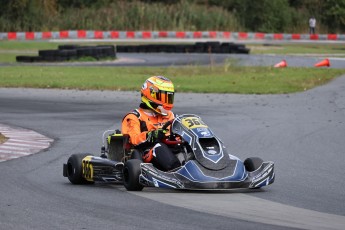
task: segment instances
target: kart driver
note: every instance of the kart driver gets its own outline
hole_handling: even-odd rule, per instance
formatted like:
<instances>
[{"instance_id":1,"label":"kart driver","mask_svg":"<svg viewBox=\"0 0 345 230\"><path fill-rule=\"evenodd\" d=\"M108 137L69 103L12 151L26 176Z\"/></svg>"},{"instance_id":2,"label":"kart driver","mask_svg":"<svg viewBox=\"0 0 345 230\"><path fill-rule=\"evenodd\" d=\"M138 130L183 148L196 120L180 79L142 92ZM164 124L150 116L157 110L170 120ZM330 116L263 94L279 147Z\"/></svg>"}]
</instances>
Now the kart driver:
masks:
<instances>
[{"instance_id":1,"label":"kart driver","mask_svg":"<svg viewBox=\"0 0 345 230\"><path fill-rule=\"evenodd\" d=\"M141 89L141 103L138 109L136 109L126 115L122 122L122 134L129 134L129 141L138 151L133 152L132 158L142 159L146 163L152 162L159 170L168 171L180 166L180 162L166 144L162 143L162 140L165 136L166 131L161 128L168 121L174 119L174 115L171 109L173 108L174 92L174 87L172 82L168 78L161 76L152 76L145 81Z\"/></svg>"}]
</instances>

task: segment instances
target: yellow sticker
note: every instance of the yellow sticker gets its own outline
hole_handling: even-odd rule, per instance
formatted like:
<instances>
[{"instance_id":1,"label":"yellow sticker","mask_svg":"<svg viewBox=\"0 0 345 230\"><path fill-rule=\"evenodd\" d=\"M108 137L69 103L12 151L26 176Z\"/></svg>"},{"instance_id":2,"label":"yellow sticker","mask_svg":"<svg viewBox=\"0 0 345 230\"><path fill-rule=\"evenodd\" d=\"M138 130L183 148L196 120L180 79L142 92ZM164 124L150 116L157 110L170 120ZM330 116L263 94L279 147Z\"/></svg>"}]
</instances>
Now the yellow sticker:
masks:
<instances>
[{"instance_id":1,"label":"yellow sticker","mask_svg":"<svg viewBox=\"0 0 345 230\"><path fill-rule=\"evenodd\" d=\"M196 117L187 117L182 119L182 124L189 129L199 128L202 127L207 127L201 120L200 118Z\"/></svg>"},{"instance_id":2,"label":"yellow sticker","mask_svg":"<svg viewBox=\"0 0 345 230\"><path fill-rule=\"evenodd\" d=\"M85 157L82 161L82 171L84 178L88 181L93 181L93 166L90 161L91 161L92 156L89 156Z\"/></svg>"}]
</instances>

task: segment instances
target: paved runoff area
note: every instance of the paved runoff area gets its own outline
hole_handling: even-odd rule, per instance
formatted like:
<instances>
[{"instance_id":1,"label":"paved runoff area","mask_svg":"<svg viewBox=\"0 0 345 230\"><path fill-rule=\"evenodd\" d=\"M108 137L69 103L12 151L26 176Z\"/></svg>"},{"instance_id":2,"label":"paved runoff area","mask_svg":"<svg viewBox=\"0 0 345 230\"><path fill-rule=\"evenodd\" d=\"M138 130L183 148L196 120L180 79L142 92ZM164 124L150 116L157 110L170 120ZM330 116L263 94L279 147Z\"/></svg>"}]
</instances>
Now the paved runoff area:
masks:
<instances>
[{"instance_id":1,"label":"paved runoff area","mask_svg":"<svg viewBox=\"0 0 345 230\"><path fill-rule=\"evenodd\" d=\"M33 154L41 151L48 148L53 143L53 139L49 138L34 131L21 128L16 128L5 125L0 123L0 133L8 139L2 144L0 144L0 162L5 161L16 158Z\"/></svg>"}]
</instances>

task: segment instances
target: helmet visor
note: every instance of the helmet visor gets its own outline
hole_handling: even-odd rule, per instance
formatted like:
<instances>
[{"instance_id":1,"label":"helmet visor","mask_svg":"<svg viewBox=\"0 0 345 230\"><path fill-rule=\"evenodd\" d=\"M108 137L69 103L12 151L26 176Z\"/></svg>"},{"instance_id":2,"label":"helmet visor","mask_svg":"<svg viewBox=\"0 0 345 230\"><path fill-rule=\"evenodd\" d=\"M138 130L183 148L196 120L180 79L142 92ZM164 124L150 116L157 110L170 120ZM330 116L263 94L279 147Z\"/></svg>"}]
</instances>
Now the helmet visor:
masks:
<instances>
[{"instance_id":1,"label":"helmet visor","mask_svg":"<svg viewBox=\"0 0 345 230\"><path fill-rule=\"evenodd\" d=\"M163 103L164 104L173 104L174 100L174 92L165 91L161 91L161 89L157 94L157 99Z\"/></svg>"},{"instance_id":2,"label":"helmet visor","mask_svg":"<svg viewBox=\"0 0 345 230\"><path fill-rule=\"evenodd\" d=\"M151 92L151 96L152 98L157 100L163 104L170 104L172 105L174 101L174 92L168 91L159 90L157 91L152 90Z\"/></svg>"}]
</instances>

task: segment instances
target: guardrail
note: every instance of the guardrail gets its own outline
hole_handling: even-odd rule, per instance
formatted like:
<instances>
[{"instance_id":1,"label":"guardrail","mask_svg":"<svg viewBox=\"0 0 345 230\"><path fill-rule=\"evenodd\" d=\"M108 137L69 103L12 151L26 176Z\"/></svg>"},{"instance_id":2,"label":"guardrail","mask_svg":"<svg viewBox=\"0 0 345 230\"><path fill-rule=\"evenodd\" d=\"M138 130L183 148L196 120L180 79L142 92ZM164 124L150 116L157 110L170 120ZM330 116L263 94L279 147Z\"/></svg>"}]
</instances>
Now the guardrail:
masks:
<instances>
[{"instance_id":1,"label":"guardrail","mask_svg":"<svg viewBox=\"0 0 345 230\"><path fill-rule=\"evenodd\" d=\"M248 40L288 41L308 40L313 41L345 41L345 34L296 34L274 33L241 32L217 31L109 31L87 30L64 30L66 31L44 32L4 32L0 33L0 40L16 40L21 41L40 40L63 39L129 39L163 39L167 38L174 39L213 39L215 40L220 39L245 41Z\"/></svg>"}]
</instances>

